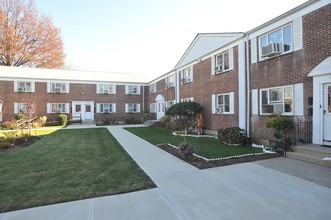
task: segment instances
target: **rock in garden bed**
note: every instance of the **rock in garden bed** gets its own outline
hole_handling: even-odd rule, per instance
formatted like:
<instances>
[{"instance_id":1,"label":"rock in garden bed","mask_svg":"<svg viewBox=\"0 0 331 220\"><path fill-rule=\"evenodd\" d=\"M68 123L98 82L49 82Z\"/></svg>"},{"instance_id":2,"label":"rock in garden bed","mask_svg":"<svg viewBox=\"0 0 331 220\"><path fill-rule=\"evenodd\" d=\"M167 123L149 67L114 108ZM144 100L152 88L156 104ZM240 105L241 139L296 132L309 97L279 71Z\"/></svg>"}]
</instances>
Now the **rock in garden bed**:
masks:
<instances>
[{"instance_id":1,"label":"rock in garden bed","mask_svg":"<svg viewBox=\"0 0 331 220\"><path fill-rule=\"evenodd\" d=\"M248 156L237 158L219 160L211 161L207 161L203 159L196 157L193 155L187 156L183 156L183 155L179 153L179 150L167 144L161 144L156 146L167 152L188 163L200 169L204 169L229 165L248 162L273 158L283 156L283 154L281 153L268 154L256 155Z\"/></svg>"}]
</instances>

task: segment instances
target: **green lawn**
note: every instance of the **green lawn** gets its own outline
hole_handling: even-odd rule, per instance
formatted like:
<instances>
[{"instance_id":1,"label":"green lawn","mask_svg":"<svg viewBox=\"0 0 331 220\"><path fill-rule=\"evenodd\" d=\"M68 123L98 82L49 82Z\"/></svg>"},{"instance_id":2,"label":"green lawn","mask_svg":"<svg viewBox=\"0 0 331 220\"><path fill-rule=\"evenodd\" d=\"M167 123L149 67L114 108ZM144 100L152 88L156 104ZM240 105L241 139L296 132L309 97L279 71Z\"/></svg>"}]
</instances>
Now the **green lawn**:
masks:
<instances>
[{"instance_id":1,"label":"green lawn","mask_svg":"<svg viewBox=\"0 0 331 220\"><path fill-rule=\"evenodd\" d=\"M49 135L44 136L42 139L30 146L20 151L0 157L0 212L4 212L8 211L57 203L94 197L130 192L154 187L154 183L149 178L136 164L108 131L107 129L100 128L98 129L89 129L59 130Z\"/></svg>"},{"instance_id":2,"label":"green lawn","mask_svg":"<svg viewBox=\"0 0 331 220\"><path fill-rule=\"evenodd\" d=\"M244 146L238 146L238 147L223 145L219 140L215 138L203 137L185 137L187 142L195 146L196 150L196 154L205 157L209 159L239 155L247 154L252 153L261 153L263 149ZM184 142L184 138L181 136L176 136L172 134L172 130L167 128L149 127L144 128L125 128L129 131L142 138L155 145L163 143L169 143L178 146L182 142Z\"/></svg>"}]
</instances>

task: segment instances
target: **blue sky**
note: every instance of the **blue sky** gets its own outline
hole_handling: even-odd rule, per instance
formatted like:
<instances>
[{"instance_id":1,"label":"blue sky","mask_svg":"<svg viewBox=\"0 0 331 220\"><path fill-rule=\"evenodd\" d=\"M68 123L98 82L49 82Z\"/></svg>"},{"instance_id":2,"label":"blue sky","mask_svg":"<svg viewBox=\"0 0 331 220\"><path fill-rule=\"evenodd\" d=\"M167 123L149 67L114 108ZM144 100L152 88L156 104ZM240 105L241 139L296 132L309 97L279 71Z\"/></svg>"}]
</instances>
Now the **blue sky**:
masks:
<instances>
[{"instance_id":1,"label":"blue sky","mask_svg":"<svg viewBox=\"0 0 331 220\"><path fill-rule=\"evenodd\" d=\"M49 15L53 18L54 24L61 30L65 48L67 67L74 69L136 73L144 75L148 80L172 70L194 38L199 33L240 32L245 32L305 2L305 0L279 0L275 1L259 0L244 1L240 0L134 0L36 0L37 9L41 13Z\"/></svg>"}]
</instances>

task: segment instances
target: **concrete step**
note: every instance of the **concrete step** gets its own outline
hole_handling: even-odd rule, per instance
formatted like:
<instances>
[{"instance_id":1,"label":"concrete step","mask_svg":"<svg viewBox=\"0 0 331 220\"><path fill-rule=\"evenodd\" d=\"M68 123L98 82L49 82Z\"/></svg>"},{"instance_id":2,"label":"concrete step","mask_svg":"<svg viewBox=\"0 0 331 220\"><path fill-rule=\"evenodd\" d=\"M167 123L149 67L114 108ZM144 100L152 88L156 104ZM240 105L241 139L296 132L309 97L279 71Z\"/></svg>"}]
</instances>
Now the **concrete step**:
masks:
<instances>
[{"instance_id":1,"label":"concrete step","mask_svg":"<svg viewBox=\"0 0 331 220\"><path fill-rule=\"evenodd\" d=\"M329 160L323 160L324 157L318 157L310 155L304 154L306 153L292 152L288 152L286 153L287 157L294 159L300 160L317 164L329 167L331 168L331 161Z\"/></svg>"},{"instance_id":2,"label":"concrete step","mask_svg":"<svg viewBox=\"0 0 331 220\"><path fill-rule=\"evenodd\" d=\"M152 125L160 123L160 121L158 120L146 120L143 124L147 126L152 126Z\"/></svg>"},{"instance_id":3,"label":"concrete step","mask_svg":"<svg viewBox=\"0 0 331 220\"><path fill-rule=\"evenodd\" d=\"M314 157L320 158L331 157L331 148L326 147L322 147L318 145L310 144L306 145L291 146L293 147L291 148L295 151L294 152L303 154Z\"/></svg>"}]
</instances>

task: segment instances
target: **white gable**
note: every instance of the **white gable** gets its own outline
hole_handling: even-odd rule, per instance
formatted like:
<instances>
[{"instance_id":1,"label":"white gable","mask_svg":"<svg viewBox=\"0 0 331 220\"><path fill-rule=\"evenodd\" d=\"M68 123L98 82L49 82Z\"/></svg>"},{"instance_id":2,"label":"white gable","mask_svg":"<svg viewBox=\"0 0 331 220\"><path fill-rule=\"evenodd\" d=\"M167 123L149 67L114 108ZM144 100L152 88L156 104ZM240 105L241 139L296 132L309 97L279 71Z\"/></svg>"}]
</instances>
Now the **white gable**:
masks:
<instances>
[{"instance_id":1,"label":"white gable","mask_svg":"<svg viewBox=\"0 0 331 220\"><path fill-rule=\"evenodd\" d=\"M330 56L327 58L315 67L308 75L310 77L319 76L329 74L331 74L331 56Z\"/></svg>"},{"instance_id":2,"label":"white gable","mask_svg":"<svg viewBox=\"0 0 331 220\"><path fill-rule=\"evenodd\" d=\"M243 33L216 33L212 34L198 34L193 41L182 57L178 63L175 68L179 68L191 62L196 60L204 55L205 55L222 47L243 36Z\"/></svg>"}]
</instances>

